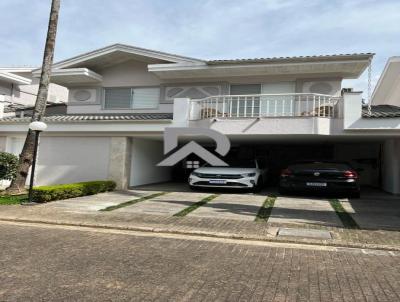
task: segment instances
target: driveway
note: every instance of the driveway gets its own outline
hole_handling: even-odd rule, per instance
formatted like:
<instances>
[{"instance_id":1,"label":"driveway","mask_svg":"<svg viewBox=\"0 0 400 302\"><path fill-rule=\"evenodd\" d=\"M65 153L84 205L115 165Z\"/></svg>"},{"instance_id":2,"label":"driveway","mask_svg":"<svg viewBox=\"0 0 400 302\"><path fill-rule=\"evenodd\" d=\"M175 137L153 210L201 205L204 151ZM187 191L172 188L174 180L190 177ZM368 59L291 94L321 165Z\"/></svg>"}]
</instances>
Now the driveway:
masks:
<instances>
[{"instance_id":1,"label":"driveway","mask_svg":"<svg viewBox=\"0 0 400 302\"><path fill-rule=\"evenodd\" d=\"M279 196L276 200L270 217L268 221L272 223L293 224L308 224L330 226L343 227L343 225L335 211L330 204L329 200L324 198L306 197L283 196Z\"/></svg>"},{"instance_id":2,"label":"driveway","mask_svg":"<svg viewBox=\"0 0 400 302\"><path fill-rule=\"evenodd\" d=\"M361 228L370 229L377 229L400 230L400 196L392 195L375 189L365 188L363 191L360 199L342 199L341 201L346 211L351 214L351 215Z\"/></svg>"},{"instance_id":3,"label":"driveway","mask_svg":"<svg viewBox=\"0 0 400 302\"><path fill-rule=\"evenodd\" d=\"M254 221L264 202L269 197L278 195L274 189L263 190L260 194L242 193L233 194L228 191L212 192L202 191L198 192L186 191L187 187L177 183L166 183L154 185L145 186L125 191L117 191L53 202L38 207L51 208L67 212L99 214L99 210L112 206L117 206L124 203L129 203L112 211L116 213L155 215L169 217L194 206L196 207L185 213L188 217L214 219L226 219L244 221ZM306 196L277 196L268 219L269 223L288 225L308 225L330 227L343 227L342 221L331 205L329 198ZM361 198L352 200L346 199L340 199L340 203L346 212L353 218L360 228L371 229L400 230L400 200L399 196L390 195L377 190L369 189L364 189ZM159 196L147 197L162 192L166 194ZM201 202L211 196L214 197L205 203ZM197 206L200 202L202 206Z\"/></svg>"}]
</instances>

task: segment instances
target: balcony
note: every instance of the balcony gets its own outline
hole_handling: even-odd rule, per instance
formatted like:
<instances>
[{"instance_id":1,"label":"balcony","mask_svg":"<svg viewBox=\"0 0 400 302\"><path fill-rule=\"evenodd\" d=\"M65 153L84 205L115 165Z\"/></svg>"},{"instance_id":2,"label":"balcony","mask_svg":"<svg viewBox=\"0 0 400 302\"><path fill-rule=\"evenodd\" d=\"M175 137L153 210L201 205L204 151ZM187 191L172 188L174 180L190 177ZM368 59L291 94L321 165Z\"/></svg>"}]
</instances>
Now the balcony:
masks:
<instances>
[{"instance_id":1,"label":"balcony","mask_svg":"<svg viewBox=\"0 0 400 302\"><path fill-rule=\"evenodd\" d=\"M258 118L287 118L294 117L298 118L302 117L335 118L342 118L343 106L343 98L328 95L301 93L294 93L292 94L270 94L248 95L228 95L208 97L200 100L191 100L189 117L191 121L210 119L216 118L219 119L235 119Z\"/></svg>"}]
</instances>

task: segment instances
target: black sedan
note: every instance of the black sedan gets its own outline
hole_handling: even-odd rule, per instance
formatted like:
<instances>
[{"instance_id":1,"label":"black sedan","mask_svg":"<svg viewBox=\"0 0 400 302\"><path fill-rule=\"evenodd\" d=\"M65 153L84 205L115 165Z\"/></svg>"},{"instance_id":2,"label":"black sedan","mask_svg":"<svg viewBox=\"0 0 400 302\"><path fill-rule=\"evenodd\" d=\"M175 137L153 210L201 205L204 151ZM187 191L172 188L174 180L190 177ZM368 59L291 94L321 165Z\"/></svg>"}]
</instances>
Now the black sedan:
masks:
<instances>
[{"instance_id":1,"label":"black sedan","mask_svg":"<svg viewBox=\"0 0 400 302\"><path fill-rule=\"evenodd\" d=\"M310 191L337 193L345 194L352 198L360 198L360 186L358 173L348 164L344 162L320 161L309 161L305 162L299 162L289 166L281 172L280 181L280 193L288 193L296 191Z\"/></svg>"}]
</instances>

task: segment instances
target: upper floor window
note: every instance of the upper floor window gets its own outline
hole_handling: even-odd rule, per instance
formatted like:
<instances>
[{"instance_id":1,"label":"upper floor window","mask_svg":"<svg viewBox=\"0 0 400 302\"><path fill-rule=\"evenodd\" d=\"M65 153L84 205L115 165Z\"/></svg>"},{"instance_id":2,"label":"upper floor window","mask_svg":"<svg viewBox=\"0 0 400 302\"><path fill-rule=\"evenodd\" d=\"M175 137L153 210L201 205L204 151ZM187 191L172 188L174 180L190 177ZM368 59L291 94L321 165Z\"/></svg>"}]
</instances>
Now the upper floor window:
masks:
<instances>
[{"instance_id":1,"label":"upper floor window","mask_svg":"<svg viewBox=\"0 0 400 302\"><path fill-rule=\"evenodd\" d=\"M159 103L160 93L160 88L105 88L104 99L104 109L156 109Z\"/></svg>"},{"instance_id":2,"label":"upper floor window","mask_svg":"<svg viewBox=\"0 0 400 302\"><path fill-rule=\"evenodd\" d=\"M244 95L261 94L261 84L235 84L230 86L230 95Z\"/></svg>"}]
</instances>

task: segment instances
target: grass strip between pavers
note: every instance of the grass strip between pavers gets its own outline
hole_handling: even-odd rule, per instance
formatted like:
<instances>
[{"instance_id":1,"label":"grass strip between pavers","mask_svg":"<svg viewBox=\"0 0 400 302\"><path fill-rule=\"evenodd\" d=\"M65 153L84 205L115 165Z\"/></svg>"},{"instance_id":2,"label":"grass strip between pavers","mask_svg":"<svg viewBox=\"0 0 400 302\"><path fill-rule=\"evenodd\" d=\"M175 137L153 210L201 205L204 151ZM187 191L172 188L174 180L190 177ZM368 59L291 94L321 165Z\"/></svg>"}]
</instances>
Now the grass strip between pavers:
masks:
<instances>
[{"instance_id":1,"label":"grass strip between pavers","mask_svg":"<svg viewBox=\"0 0 400 302\"><path fill-rule=\"evenodd\" d=\"M214 194L206 197L190 206L173 215L173 216L180 217L186 216L186 215L200 207L219 196L219 194Z\"/></svg>"},{"instance_id":2,"label":"grass strip between pavers","mask_svg":"<svg viewBox=\"0 0 400 302\"><path fill-rule=\"evenodd\" d=\"M341 203L338 199L330 199L329 201L332 207L335 211L339 218L342 222L345 228L355 229L359 229L360 228L359 226L353 218L343 207Z\"/></svg>"},{"instance_id":3,"label":"grass strip between pavers","mask_svg":"<svg viewBox=\"0 0 400 302\"><path fill-rule=\"evenodd\" d=\"M167 192L159 192L161 193L156 193L146 196L136 199L125 202L115 205L107 207L103 209L98 210L100 211L112 211L117 209L120 208L132 205L137 203L140 202L157 197L169 193Z\"/></svg>"},{"instance_id":4,"label":"grass strip between pavers","mask_svg":"<svg viewBox=\"0 0 400 302\"><path fill-rule=\"evenodd\" d=\"M262 221L267 222L271 214L275 201L277 197L275 196L268 196L265 200L263 204L260 208L256 216L255 221L258 222Z\"/></svg>"},{"instance_id":5,"label":"grass strip between pavers","mask_svg":"<svg viewBox=\"0 0 400 302\"><path fill-rule=\"evenodd\" d=\"M23 195L8 195L0 196L0 205L12 205L19 204L22 202L26 202L28 198L29 197L25 194Z\"/></svg>"}]
</instances>

